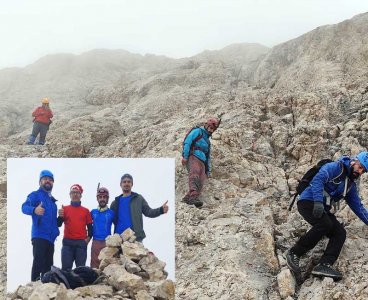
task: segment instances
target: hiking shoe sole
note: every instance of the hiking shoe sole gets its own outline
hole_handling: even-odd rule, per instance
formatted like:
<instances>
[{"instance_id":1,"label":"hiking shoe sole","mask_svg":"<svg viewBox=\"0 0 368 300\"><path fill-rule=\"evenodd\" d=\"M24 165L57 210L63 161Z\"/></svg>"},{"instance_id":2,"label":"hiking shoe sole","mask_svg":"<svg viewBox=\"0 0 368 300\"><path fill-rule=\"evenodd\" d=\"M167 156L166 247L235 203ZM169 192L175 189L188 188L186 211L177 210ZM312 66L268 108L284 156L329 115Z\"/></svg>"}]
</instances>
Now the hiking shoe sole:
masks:
<instances>
[{"instance_id":1,"label":"hiking shoe sole","mask_svg":"<svg viewBox=\"0 0 368 300\"><path fill-rule=\"evenodd\" d=\"M284 257L286 259L286 263L289 269L295 273L301 273L301 268L293 263L290 252L290 249L285 252Z\"/></svg>"},{"instance_id":2,"label":"hiking shoe sole","mask_svg":"<svg viewBox=\"0 0 368 300\"><path fill-rule=\"evenodd\" d=\"M311 274L316 277L321 278L327 277L331 278L335 281L339 281L342 280L342 276L326 275L325 273L315 272L312 271Z\"/></svg>"},{"instance_id":3,"label":"hiking shoe sole","mask_svg":"<svg viewBox=\"0 0 368 300\"><path fill-rule=\"evenodd\" d=\"M184 202L190 205L194 205L198 208L199 208L203 206L203 202L197 199L192 199L190 200L186 201L188 202Z\"/></svg>"},{"instance_id":4,"label":"hiking shoe sole","mask_svg":"<svg viewBox=\"0 0 368 300\"><path fill-rule=\"evenodd\" d=\"M326 272L315 270L313 269L311 272L312 275L316 277L322 278L327 277L331 278L335 281L343 280L341 279L343 278L342 274L338 273L336 270L332 269L337 274L334 274Z\"/></svg>"}]
</instances>

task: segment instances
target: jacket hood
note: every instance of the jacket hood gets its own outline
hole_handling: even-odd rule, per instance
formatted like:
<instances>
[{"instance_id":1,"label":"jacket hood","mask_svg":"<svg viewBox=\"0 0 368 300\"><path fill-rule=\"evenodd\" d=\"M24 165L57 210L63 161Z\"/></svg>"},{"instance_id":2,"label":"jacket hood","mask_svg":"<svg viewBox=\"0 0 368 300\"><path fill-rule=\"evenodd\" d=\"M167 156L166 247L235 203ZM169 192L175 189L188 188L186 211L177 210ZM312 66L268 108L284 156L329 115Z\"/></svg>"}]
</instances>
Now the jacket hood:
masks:
<instances>
[{"instance_id":1,"label":"jacket hood","mask_svg":"<svg viewBox=\"0 0 368 300\"><path fill-rule=\"evenodd\" d=\"M339 158L338 161L343 163L347 168L348 172L348 176L350 173L350 164L352 160L351 157L345 156L343 156Z\"/></svg>"}]
</instances>

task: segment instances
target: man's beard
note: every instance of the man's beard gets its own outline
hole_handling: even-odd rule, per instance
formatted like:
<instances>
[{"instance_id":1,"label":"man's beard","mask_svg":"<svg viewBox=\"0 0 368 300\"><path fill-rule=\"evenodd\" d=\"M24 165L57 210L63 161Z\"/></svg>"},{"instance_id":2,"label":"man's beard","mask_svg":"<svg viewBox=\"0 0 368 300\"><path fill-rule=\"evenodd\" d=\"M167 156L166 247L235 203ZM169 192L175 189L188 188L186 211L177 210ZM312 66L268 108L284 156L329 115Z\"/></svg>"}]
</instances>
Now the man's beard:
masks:
<instances>
[{"instance_id":1,"label":"man's beard","mask_svg":"<svg viewBox=\"0 0 368 300\"><path fill-rule=\"evenodd\" d=\"M100 201L99 204L100 207L103 208L107 205L107 202L105 201Z\"/></svg>"},{"instance_id":2,"label":"man's beard","mask_svg":"<svg viewBox=\"0 0 368 300\"><path fill-rule=\"evenodd\" d=\"M124 188L123 186L123 192L125 193L129 193L131 190L131 188Z\"/></svg>"},{"instance_id":3,"label":"man's beard","mask_svg":"<svg viewBox=\"0 0 368 300\"><path fill-rule=\"evenodd\" d=\"M354 173L354 169L352 165L350 168L350 173L348 177L352 180L357 180L359 177L360 176L359 173L355 172Z\"/></svg>"},{"instance_id":4,"label":"man's beard","mask_svg":"<svg viewBox=\"0 0 368 300\"><path fill-rule=\"evenodd\" d=\"M42 188L47 191L51 191L52 189L52 185L50 183L46 183L42 185Z\"/></svg>"}]
</instances>

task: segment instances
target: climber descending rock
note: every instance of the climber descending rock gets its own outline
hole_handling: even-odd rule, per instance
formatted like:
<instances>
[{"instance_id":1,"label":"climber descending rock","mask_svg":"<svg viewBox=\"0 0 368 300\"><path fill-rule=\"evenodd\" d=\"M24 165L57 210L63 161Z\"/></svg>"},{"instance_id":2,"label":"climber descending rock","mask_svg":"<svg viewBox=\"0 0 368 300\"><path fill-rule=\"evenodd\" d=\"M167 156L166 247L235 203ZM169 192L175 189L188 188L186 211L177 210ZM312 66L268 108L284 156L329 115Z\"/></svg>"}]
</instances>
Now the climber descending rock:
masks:
<instances>
[{"instance_id":1,"label":"climber descending rock","mask_svg":"<svg viewBox=\"0 0 368 300\"><path fill-rule=\"evenodd\" d=\"M34 121L33 129L31 135L29 139L28 145L32 145L34 144L38 134L40 134L39 143L39 145L44 145L45 141L46 134L49 128L50 123L51 125L51 120L49 120L53 117L53 113L51 110L49 106L50 101L46 98L45 97L42 101L42 106L35 109L32 115L35 118Z\"/></svg>"},{"instance_id":2,"label":"climber descending rock","mask_svg":"<svg viewBox=\"0 0 368 300\"><path fill-rule=\"evenodd\" d=\"M342 279L342 274L332 267L339 255L346 238L346 232L343 226L336 218L335 214L339 207L340 201L345 198L346 202L353 211L364 223L368 225L368 212L364 207L358 193L356 181L360 176L368 170L368 152L361 152L355 157L342 156L338 161L328 163L323 165L311 181L309 186L301 193L297 203L298 211L303 217L312 227L286 254L286 259L288 267L296 273L300 272L299 261L301 256L315 247L320 240L325 236L329 238L329 242L317 266L315 266L311 273L315 276L322 277L331 277L336 281ZM345 172L347 176L340 176Z\"/></svg>"},{"instance_id":3,"label":"climber descending rock","mask_svg":"<svg viewBox=\"0 0 368 300\"><path fill-rule=\"evenodd\" d=\"M199 199L200 192L203 186L203 184L206 174L208 178L212 177L211 172L210 159L211 147L209 139L214 131L217 130L221 122L215 119L209 118L203 127L194 127L189 130L183 142L183 154L182 165L186 167L189 173L189 191L182 200L183 202L200 208L204 203Z\"/></svg>"}]
</instances>

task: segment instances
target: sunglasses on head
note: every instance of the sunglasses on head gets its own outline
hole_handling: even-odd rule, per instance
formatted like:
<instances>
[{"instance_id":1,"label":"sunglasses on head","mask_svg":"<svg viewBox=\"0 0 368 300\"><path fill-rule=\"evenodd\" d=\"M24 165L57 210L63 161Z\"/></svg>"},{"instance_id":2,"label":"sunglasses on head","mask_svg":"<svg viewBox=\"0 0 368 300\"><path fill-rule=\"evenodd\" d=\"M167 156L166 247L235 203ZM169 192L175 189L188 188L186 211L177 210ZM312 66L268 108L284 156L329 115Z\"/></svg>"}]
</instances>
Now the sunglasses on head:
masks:
<instances>
[{"instance_id":1,"label":"sunglasses on head","mask_svg":"<svg viewBox=\"0 0 368 300\"><path fill-rule=\"evenodd\" d=\"M100 189L96 192L101 193L107 193L107 190L103 189Z\"/></svg>"}]
</instances>

